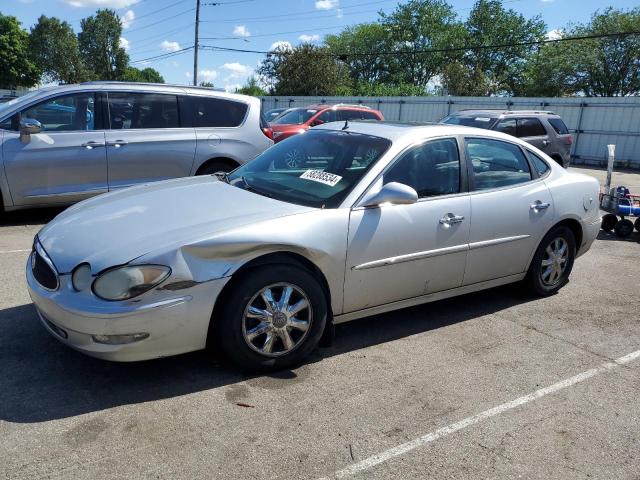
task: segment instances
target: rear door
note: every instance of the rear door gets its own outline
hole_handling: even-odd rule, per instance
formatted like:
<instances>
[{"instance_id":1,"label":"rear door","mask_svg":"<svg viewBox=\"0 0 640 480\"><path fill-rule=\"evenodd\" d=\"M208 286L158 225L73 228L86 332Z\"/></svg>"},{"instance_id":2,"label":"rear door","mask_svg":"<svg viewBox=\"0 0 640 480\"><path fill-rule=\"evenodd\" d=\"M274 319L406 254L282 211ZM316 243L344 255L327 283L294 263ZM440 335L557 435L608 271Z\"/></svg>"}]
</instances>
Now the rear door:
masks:
<instances>
[{"instance_id":1,"label":"rear door","mask_svg":"<svg viewBox=\"0 0 640 480\"><path fill-rule=\"evenodd\" d=\"M137 184L163 180L172 178L189 176L193 166L196 144L195 132L191 126L183 127L178 106L178 96L174 94L112 91L107 93L108 119L111 128L106 131L106 146L109 170L109 189L112 190Z\"/></svg>"},{"instance_id":2,"label":"rear door","mask_svg":"<svg viewBox=\"0 0 640 480\"><path fill-rule=\"evenodd\" d=\"M519 117L517 118L506 118L498 121L494 129L520 138L548 154L551 142L548 134L540 119L533 117Z\"/></svg>"},{"instance_id":3,"label":"rear door","mask_svg":"<svg viewBox=\"0 0 640 480\"><path fill-rule=\"evenodd\" d=\"M12 124L13 130L6 130L2 146L5 170L14 205L19 206L55 204L69 204L107 191L107 165L105 147L105 134L100 125L101 117L95 91L62 95L40 102L21 111ZM38 120L42 125L42 133L30 135L28 143L22 143L17 125L20 118L30 118Z\"/></svg>"},{"instance_id":4,"label":"rear door","mask_svg":"<svg viewBox=\"0 0 640 480\"><path fill-rule=\"evenodd\" d=\"M465 139L471 197L471 209L472 213L467 261L463 283L467 285L517 274L524 272L533 252L552 224L554 213L551 195L544 181L540 178L537 170L532 169L522 149L514 143L488 138L470 137Z\"/></svg>"}]
</instances>

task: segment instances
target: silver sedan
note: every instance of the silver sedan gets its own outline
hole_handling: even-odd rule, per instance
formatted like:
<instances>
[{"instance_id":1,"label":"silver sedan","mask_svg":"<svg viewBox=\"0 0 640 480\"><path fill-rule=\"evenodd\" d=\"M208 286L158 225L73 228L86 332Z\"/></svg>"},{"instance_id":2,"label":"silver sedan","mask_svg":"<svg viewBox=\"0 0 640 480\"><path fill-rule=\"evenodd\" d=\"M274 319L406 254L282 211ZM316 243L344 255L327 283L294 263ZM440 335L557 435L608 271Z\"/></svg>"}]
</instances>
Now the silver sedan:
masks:
<instances>
[{"instance_id":1,"label":"silver sedan","mask_svg":"<svg viewBox=\"0 0 640 480\"><path fill-rule=\"evenodd\" d=\"M588 251L599 230L598 183L590 177L565 171L543 153L525 142L497 132L447 125L413 126L388 123L349 122L329 124L279 143L229 175L180 179L140 186L90 199L66 210L38 233L26 270L28 288L46 329L60 341L87 354L114 361L133 361L173 355L210 347L220 350L243 368L262 370L284 368L302 362L332 325L371 315L519 281L535 294L545 296L557 292L568 280L575 258Z\"/></svg>"}]
</instances>

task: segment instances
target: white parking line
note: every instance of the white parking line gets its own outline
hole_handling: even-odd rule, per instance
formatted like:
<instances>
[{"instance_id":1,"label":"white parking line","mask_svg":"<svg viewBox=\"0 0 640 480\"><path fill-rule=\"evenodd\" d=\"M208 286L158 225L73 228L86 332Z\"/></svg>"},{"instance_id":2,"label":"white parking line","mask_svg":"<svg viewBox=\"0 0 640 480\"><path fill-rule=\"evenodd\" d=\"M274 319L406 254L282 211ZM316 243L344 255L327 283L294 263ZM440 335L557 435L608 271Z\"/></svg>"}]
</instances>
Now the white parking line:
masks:
<instances>
[{"instance_id":1,"label":"white parking line","mask_svg":"<svg viewBox=\"0 0 640 480\"><path fill-rule=\"evenodd\" d=\"M7 254L18 253L31 252L31 249L19 249L15 250L12 250L0 251L0 254Z\"/></svg>"},{"instance_id":2,"label":"white parking line","mask_svg":"<svg viewBox=\"0 0 640 480\"><path fill-rule=\"evenodd\" d=\"M375 466L465 428L540 398L584 381L597 375L640 358L640 350L629 354L554 384L472 416L466 418L460 421L438 429L418 438L362 460L336 472L328 477L323 477L318 480L328 480L332 478L342 479L370 469Z\"/></svg>"}]
</instances>

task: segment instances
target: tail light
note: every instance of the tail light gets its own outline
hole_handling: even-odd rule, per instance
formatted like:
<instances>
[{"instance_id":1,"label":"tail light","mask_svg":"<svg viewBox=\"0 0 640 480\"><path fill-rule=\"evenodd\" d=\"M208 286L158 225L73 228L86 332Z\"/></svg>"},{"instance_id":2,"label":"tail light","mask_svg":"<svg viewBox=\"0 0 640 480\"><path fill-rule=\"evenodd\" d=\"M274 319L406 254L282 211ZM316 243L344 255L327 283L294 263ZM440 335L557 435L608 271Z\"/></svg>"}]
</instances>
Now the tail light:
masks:
<instances>
[{"instance_id":1,"label":"tail light","mask_svg":"<svg viewBox=\"0 0 640 480\"><path fill-rule=\"evenodd\" d=\"M565 141L567 145L572 145L573 141L573 137L574 136L571 135L567 136L567 137Z\"/></svg>"},{"instance_id":2,"label":"tail light","mask_svg":"<svg viewBox=\"0 0 640 480\"><path fill-rule=\"evenodd\" d=\"M264 135L271 140L275 139L274 138L273 135L273 131L271 127L262 127L261 129Z\"/></svg>"}]
</instances>

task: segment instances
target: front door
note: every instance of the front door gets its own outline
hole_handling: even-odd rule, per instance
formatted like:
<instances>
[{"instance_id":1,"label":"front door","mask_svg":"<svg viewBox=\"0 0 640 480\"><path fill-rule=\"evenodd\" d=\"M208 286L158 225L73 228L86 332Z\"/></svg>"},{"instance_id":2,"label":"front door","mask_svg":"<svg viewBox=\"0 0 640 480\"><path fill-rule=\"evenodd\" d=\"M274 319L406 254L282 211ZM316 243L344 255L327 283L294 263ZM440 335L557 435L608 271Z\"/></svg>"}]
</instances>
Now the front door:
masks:
<instances>
[{"instance_id":1,"label":"front door","mask_svg":"<svg viewBox=\"0 0 640 480\"><path fill-rule=\"evenodd\" d=\"M485 138L467 138L465 143L472 170L469 175L472 217L467 262L464 279L466 285L522 273L527 269L529 259L546 232L551 227L554 215L551 195L544 181L538 178L537 172L532 172L520 146L509 142Z\"/></svg>"},{"instance_id":2,"label":"front door","mask_svg":"<svg viewBox=\"0 0 640 480\"><path fill-rule=\"evenodd\" d=\"M37 120L43 125L41 133L31 135L27 142L22 142L18 131L6 131L2 145L5 171L14 205L19 206L54 204L70 204L107 191L107 168L104 131L96 130L95 97L94 92L84 92L71 95L59 96L34 105L19 113L19 118L29 118Z\"/></svg>"},{"instance_id":3,"label":"front door","mask_svg":"<svg viewBox=\"0 0 640 480\"><path fill-rule=\"evenodd\" d=\"M375 184L398 182L414 187L419 196L418 202L410 205L385 205L375 208L354 208L350 216L345 286L345 313L457 287L462 283L467 252L471 210L469 196L461 172L457 141L451 137L430 141L412 148L401 155Z\"/></svg>"},{"instance_id":4,"label":"front door","mask_svg":"<svg viewBox=\"0 0 640 480\"><path fill-rule=\"evenodd\" d=\"M137 184L189 176L192 169L195 154L196 142L195 130L190 126L181 128L177 95L167 94L122 92L108 92L108 102L110 129L106 131L106 140L109 171L109 189L112 190Z\"/></svg>"}]
</instances>

